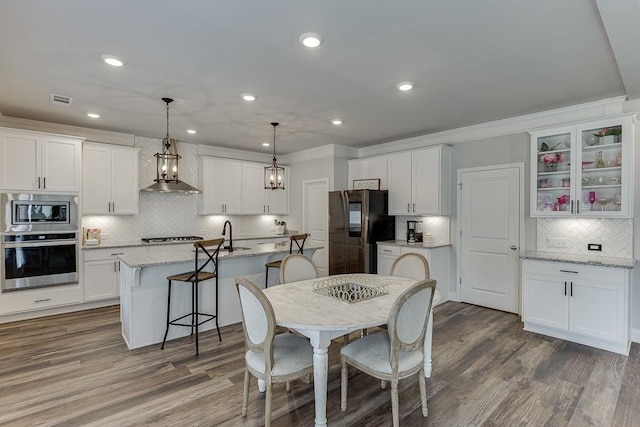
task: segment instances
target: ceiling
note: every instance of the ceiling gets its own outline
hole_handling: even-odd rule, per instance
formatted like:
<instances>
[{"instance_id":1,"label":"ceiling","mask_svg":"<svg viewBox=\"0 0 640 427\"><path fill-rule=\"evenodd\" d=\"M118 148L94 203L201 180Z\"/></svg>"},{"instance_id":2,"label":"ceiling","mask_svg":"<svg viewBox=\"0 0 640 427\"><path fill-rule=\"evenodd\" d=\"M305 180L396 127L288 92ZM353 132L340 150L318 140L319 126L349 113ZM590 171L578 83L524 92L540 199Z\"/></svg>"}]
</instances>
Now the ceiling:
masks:
<instances>
[{"instance_id":1,"label":"ceiling","mask_svg":"<svg viewBox=\"0 0 640 427\"><path fill-rule=\"evenodd\" d=\"M265 152L272 150L260 144L273 138L270 122L279 121L277 151L284 154L332 143L361 147L388 141L447 130L617 96L640 97L640 25L640 3L636 0L543 0L526 2L509 0L460 1L450 0L334 0L312 1L288 0L191 0L185 3L172 0L0 0L0 112L6 116L164 138L167 124L162 97L172 97L170 135L186 142ZM325 41L317 49L304 48L297 39L304 32L319 32ZM49 99L51 93L73 97L72 106L53 105ZM107 53L124 59L124 67L109 67L100 58ZM395 86L402 81L415 82L414 90L400 93ZM254 103L245 102L240 95L248 92L258 96ZM101 114L99 120L86 117L89 111ZM335 117L344 120L339 127L330 123ZM195 135L186 134L188 127L198 131Z\"/></svg>"}]
</instances>

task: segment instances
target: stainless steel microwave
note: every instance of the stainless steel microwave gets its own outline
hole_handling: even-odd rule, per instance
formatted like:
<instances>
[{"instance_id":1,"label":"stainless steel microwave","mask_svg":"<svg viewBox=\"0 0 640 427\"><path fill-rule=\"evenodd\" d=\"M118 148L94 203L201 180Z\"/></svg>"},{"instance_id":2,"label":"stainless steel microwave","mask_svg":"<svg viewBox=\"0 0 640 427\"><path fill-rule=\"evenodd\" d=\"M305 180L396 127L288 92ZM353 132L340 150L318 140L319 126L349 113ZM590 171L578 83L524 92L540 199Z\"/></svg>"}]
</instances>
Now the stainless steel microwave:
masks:
<instances>
[{"instance_id":1,"label":"stainless steel microwave","mask_svg":"<svg viewBox=\"0 0 640 427\"><path fill-rule=\"evenodd\" d=\"M2 232L7 233L39 232L44 231L74 231L78 229L78 197L71 195L51 195L16 193L1 193L0 198L0 206L2 210Z\"/></svg>"}]
</instances>

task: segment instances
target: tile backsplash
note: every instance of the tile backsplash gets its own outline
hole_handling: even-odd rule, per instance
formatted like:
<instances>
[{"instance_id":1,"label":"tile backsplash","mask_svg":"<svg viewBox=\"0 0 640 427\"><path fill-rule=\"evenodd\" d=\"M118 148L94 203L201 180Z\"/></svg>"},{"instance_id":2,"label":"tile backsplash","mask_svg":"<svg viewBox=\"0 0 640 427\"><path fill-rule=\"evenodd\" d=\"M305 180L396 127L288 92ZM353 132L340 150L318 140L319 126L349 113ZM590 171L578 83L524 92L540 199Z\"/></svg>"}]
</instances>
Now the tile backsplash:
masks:
<instances>
[{"instance_id":1,"label":"tile backsplash","mask_svg":"<svg viewBox=\"0 0 640 427\"><path fill-rule=\"evenodd\" d=\"M410 220L421 221L421 227L423 234L430 233L432 236L434 243L439 243L443 244L450 243L450 221L449 217L441 216L426 217L406 216L396 216L396 239L401 240L406 240L407 222Z\"/></svg>"},{"instance_id":2,"label":"tile backsplash","mask_svg":"<svg viewBox=\"0 0 640 427\"><path fill-rule=\"evenodd\" d=\"M212 237L220 235L225 220L229 219L233 225L234 236L271 234L275 232L274 219L286 220L286 216L263 215L249 216L234 216L212 215L202 216L198 214L198 196L178 193L144 193L140 194L140 214L133 216L82 216L82 226L89 228L101 228L102 233L109 233L109 241L127 241L138 240L143 237L177 236L182 235L198 235L204 237ZM153 155L161 150L163 142L159 139L135 137L135 146L141 148L140 157L140 188L145 188L153 183L156 176L156 160ZM194 186L198 187L198 153L196 144L179 143L178 152L182 157L179 164L179 175L180 179Z\"/></svg>"},{"instance_id":3,"label":"tile backsplash","mask_svg":"<svg viewBox=\"0 0 640 427\"><path fill-rule=\"evenodd\" d=\"M633 219L554 219L542 218L537 220L537 251L582 255L624 258L633 258ZM549 247L548 238L559 238L566 239L567 247L563 248ZM602 244L602 251L587 251L587 243Z\"/></svg>"}]
</instances>

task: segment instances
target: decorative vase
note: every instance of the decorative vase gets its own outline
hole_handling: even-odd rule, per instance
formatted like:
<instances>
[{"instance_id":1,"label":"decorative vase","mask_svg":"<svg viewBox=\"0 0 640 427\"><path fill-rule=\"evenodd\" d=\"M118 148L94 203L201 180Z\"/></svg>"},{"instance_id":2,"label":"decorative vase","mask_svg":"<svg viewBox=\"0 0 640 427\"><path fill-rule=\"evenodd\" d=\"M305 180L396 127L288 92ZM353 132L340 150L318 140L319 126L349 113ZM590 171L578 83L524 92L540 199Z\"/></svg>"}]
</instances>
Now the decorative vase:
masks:
<instances>
[{"instance_id":1,"label":"decorative vase","mask_svg":"<svg viewBox=\"0 0 640 427\"><path fill-rule=\"evenodd\" d=\"M558 163L556 162L551 162L547 163L544 163L544 170L548 172L553 172L558 170Z\"/></svg>"},{"instance_id":2,"label":"decorative vase","mask_svg":"<svg viewBox=\"0 0 640 427\"><path fill-rule=\"evenodd\" d=\"M606 135L600 137L601 143L603 145L613 144L615 140L616 135Z\"/></svg>"}]
</instances>

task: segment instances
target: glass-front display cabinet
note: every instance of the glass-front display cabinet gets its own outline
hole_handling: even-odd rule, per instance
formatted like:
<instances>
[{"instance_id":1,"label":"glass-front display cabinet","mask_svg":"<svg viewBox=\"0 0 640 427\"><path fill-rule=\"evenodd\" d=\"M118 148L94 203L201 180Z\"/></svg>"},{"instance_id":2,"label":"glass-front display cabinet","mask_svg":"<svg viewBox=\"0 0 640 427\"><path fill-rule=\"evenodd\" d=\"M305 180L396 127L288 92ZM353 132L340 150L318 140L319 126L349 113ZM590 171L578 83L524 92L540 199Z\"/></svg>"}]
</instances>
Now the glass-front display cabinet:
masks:
<instances>
[{"instance_id":1,"label":"glass-front display cabinet","mask_svg":"<svg viewBox=\"0 0 640 427\"><path fill-rule=\"evenodd\" d=\"M531 174L531 199L530 216L535 217L573 217L624 218L632 217L633 159L633 125L636 116L634 114L613 117L566 126L542 129L531 132L531 149L532 153Z\"/></svg>"}]
</instances>

